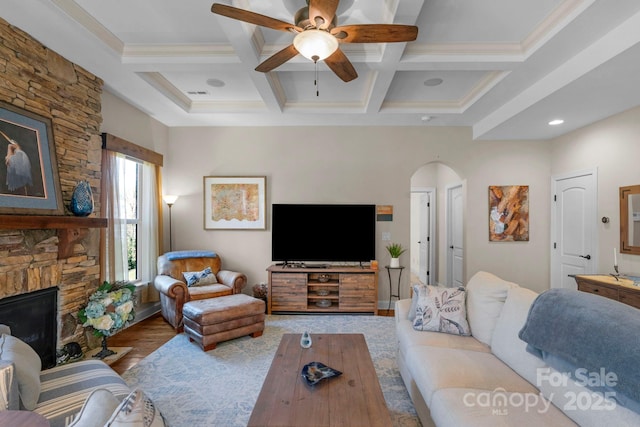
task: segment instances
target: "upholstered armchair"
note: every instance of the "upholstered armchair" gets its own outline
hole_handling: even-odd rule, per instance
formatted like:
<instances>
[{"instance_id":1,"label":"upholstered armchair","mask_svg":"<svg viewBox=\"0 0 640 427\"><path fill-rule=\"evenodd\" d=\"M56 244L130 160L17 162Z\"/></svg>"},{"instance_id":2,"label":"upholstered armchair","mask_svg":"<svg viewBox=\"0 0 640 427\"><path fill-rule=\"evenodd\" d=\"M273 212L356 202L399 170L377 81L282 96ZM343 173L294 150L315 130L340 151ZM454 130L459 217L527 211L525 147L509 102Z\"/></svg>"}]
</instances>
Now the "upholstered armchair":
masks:
<instances>
[{"instance_id":1,"label":"upholstered armchair","mask_svg":"<svg viewBox=\"0 0 640 427\"><path fill-rule=\"evenodd\" d=\"M158 274L154 281L155 288L159 291L163 318L172 325L178 333L183 332L183 305L188 301L206 299L241 293L247 281L246 276L241 273L221 269L221 258L212 251L175 251L162 254L158 259ZM210 268L215 280L209 274L209 278L218 283L211 283L212 280L201 280L205 284L195 283L188 287L184 273L201 273ZM193 274L189 278L193 278Z\"/></svg>"}]
</instances>

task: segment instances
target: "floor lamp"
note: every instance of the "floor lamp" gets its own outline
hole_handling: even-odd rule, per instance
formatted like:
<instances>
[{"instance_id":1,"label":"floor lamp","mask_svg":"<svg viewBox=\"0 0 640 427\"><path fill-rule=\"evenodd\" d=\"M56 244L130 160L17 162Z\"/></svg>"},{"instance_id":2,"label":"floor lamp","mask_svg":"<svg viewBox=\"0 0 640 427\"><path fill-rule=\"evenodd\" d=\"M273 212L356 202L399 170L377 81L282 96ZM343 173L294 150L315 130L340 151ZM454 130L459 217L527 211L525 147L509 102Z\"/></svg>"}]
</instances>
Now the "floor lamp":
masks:
<instances>
[{"instance_id":1,"label":"floor lamp","mask_svg":"<svg viewBox=\"0 0 640 427\"><path fill-rule=\"evenodd\" d=\"M164 202L168 205L169 211L169 227L170 247L170 251L172 251L172 227L171 210L172 206L177 200L179 196L175 195L164 195L163 198Z\"/></svg>"}]
</instances>

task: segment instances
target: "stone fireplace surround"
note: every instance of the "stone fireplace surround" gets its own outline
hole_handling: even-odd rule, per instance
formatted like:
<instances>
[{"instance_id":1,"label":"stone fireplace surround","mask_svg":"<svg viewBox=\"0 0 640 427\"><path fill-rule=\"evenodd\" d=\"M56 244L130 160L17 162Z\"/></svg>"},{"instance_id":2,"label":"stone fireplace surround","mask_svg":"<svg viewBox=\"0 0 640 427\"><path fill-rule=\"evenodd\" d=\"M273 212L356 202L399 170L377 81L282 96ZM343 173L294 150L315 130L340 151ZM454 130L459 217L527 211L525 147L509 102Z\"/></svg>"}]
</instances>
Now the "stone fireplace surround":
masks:
<instances>
[{"instance_id":1,"label":"stone fireplace surround","mask_svg":"<svg viewBox=\"0 0 640 427\"><path fill-rule=\"evenodd\" d=\"M102 122L101 107L102 80L47 48L29 35L0 18L0 100L51 119L65 215L71 216L68 206L74 186L82 179L88 180L94 193L96 215L100 210L101 142L100 127ZM57 228L28 229L12 228L0 217L0 299L44 289L58 287L56 340L58 348L69 342L76 341L86 348L84 329L77 323L76 314L100 283L100 230L95 228L78 228L79 236L65 256L59 256L60 234Z\"/></svg>"}]
</instances>

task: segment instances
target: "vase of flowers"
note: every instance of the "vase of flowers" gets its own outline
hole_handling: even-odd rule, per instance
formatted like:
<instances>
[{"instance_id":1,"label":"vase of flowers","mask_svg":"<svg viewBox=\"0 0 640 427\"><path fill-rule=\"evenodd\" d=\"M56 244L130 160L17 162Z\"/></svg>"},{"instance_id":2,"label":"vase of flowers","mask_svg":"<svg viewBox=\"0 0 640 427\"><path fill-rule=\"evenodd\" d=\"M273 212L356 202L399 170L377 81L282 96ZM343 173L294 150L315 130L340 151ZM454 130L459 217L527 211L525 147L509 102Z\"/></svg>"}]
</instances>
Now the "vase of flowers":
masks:
<instances>
[{"instance_id":1,"label":"vase of flowers","mask_svg":"<svg viewBox=\"0 0 640 427\"><path fill-rule=\"evenodd\" d=\"M101 359L116 353L107 348L107 337L113 335L128 325L135 318L134 303L134 296L135 286L128 282L120 281L112 283L105 281L89 298L87 305L78 312L78 318L84 327L89 327L93 329L93 334L98 337L102 337L102 350L94 356Z\"/></svg>"}]
</instances>

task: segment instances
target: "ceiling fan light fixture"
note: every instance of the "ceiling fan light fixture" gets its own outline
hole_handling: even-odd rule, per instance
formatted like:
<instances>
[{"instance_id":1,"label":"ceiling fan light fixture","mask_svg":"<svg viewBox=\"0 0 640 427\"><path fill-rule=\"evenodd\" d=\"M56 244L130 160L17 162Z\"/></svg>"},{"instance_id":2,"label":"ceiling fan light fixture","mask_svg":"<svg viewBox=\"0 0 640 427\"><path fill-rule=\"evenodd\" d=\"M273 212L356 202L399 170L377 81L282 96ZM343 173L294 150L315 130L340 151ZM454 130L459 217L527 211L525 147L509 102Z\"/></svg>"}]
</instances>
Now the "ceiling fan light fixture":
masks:
<instances>
[{"instance_id":1,"label":"ceiling fan light fixture","mask_svg":"<svg viewBox=\"0 0 640 427\"><path fill-rule=\"evenodd\" d=\"M335 52L338 48L339 43L335 37L326 31L314 29L310 29L296 35L293 41L293 45L299 53L310 60L316 62L325 59Z\"/></svg>"}]
</instances>

